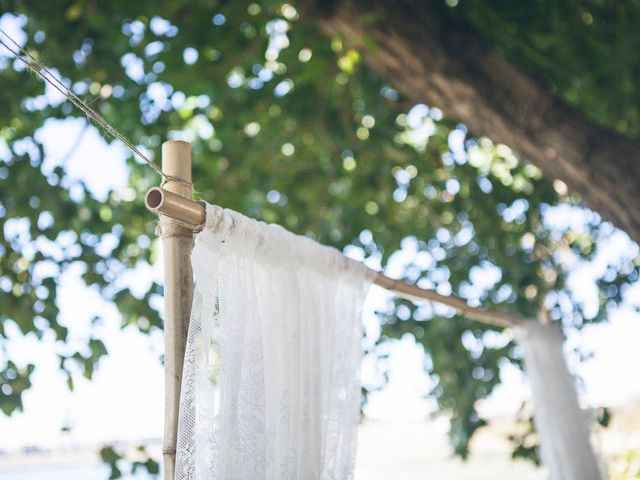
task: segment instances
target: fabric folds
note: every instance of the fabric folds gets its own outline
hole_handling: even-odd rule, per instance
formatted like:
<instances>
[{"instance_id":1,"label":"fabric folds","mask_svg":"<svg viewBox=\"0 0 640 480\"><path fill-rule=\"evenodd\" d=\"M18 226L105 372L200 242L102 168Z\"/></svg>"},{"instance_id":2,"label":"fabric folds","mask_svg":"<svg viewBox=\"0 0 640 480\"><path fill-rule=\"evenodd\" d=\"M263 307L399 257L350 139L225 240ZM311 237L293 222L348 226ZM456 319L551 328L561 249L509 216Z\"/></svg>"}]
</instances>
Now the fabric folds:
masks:
<instances>
[{"instance_id":1,"label":"fabric folds","mask_svg":"<svg viewBox=\"0 0 640 480\"><path fill-rule=\"evenodd\" d=\"M601 480L601 475L589 439L589 430L586 416L579 406L573 380L563 356L563 335L555 325L545 325L533 321L525 323L516 330L517 338L524 351L525 368L531 385L534 407L534 422L540 437L542 462L548 467L551 480Z\"/></svg>"},{"instance_id":2,"label":"fabric folds","mask_svg":"<svg viewBox=\"0 0 640 480\"><path fill-rule=\"evenodd\" d=\"M281 227L256 221L229 210L207 204L207 226L196 238L192 261L196 284L183 375L176 464L176 480L208 479L239 480L268 479L342 480L352 478L360 401L359 368L362 355L361 309L371 278L370 270L333 249L287 231Z\"/></svg>"}]
</instances>

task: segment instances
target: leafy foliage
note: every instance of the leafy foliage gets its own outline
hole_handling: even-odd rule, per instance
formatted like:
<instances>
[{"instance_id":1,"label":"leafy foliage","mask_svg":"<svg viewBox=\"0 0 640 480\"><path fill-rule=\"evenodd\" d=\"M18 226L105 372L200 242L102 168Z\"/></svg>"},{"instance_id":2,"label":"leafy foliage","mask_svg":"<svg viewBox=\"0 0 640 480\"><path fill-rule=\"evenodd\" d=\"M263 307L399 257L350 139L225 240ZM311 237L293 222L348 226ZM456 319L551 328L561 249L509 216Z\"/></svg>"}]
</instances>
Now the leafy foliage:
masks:
<instances>
[{"instance_id":1,"label":"leafy foliage","mask_svg":"<svg viewBox=\"0 0 640 480\"><path fill-rule=\"evenodd\" d=\"M158 159L159 146L165 138L184 138L193 144L195 186L199 196L341 248L349 244L384 266L401 247L415 250L413 260L404 266L405 280L534 319L542 305L568 329L605 319L608 308L622 302L626 287L638 279L639 259L625 254L598 274L597 300L587 305L566 283L574 266L597 257L613 228L557 192L534 166L523 164L507 147L476 138L426 105L412 106L361 63L358 51L345 49L340 38L323 38L313 24L300 22L295 6L275 2L149 1L85 2L65 0L39 2L1 0L2 10L20 17L30 52L58 69L77 94L85 96L116 127ZM150 170L131 157L129 189L110 192L107 199L96 198L86 184L70 179L64 163L49 169L38 133L47 120L79 116L68 104L43 96L43 84L7 57L1 57L0 176L4 181L0 194L0 300L0 321L14 323L24 335L54 334L60 346L60 368L69 372L73 363L90 379L96 364L107 352L100 339L90 335L81 351L68 351L68 326L59 322L56 294L61 273L72 266L82 265L84 282L118 305L124 325L135 325L145 334L162 327L158 313L150 306L162 290L156 283L141 297L116 281L125 270L153 261L157 250L152 224L140 198L158 180ZM471 322L442 307L398 301L380 315L383 327L380 343L411 333L428 353L425 368L437 385L432 392L442 412L451 417L451 443L458 454L466 456L470 437L484 423L476 409L476 401L489 395L498 382L502 362L520 363L520 357L508 334ZM460 6L476 25L483 14L504 47L510 23L523 20L500 2L485 8L474 2ZM20 394L27 388L32 367L17 368L9 359L0 367L10 389L3 387L0 402L6 415L20 408ZM576 89L576 102L607 123L634 119L634 112L609 112L594 103L600 92L594 85L591 101ZM577 69L552 73L564 95L571 97L568 85ZM549 221L549 214L560 210L585 220L561 225ZM102 457L112 465L112 478L118 477L117 451L105 446ZM518 24L524 42L535 26ZM0 348L5 349L6 330L0 325Z\"/></svg>"},{"instance_id":2,"label":"leafy foliage","mask_svg":"<svg viewBox=\"0 0 640 480\"><path fill-rule=\"evenodd\" d=\"M15 411L22 411L23 406L21 396L24 391L31 387L31 383L29 378L35 367L32 363L23 368L19 368L12 360L7 360L6 364L0 374L0 379L2 387L0 395L0 408L5 415L9 415Z\"/></svg>"},{"instance_id":3,"label":"leafy foliage","mask_svg":"<svg viewBox=\"0 0 640 480\"><path fill-rule=\"evenodd\" d=\"M640 451L637 447L629 450L624 454L616 458L609 472L609 477L613 480L632 480L640 478Z\"/></svg>"},{"instance_id":4,"label":"leafy foliage","mask_svg":"<svg viewBox=\"0 0 640 480\"><path fill-rule=\"evenodd\" d=\"M640 96L634 87L640 79L637 67L640 39L637 34L637 25L640 20L640 10L635 2L614 2L595 0L573 0L565 2L552 2L546 1L526 2L463 0L458 5L457 12L509 59L543 80L552 92L585 112L593 119L635 139L640 138Z\"/></svg>"},{"instance_id":5,"label":"leafy foliage","mask_svg":"<svg viewBox=\"0 0 640 480\"><path fill-rule=\"evenodd\" d=\"M144 446L137 447L134 452L124 452L112 445L107 445L100 449L100 459L110 467L110 474L109 479L114 479L121 478L125 470L127 474L133 475L140 470L146 472L151 475L159 475L159 463L152 459L149 455Z\"/></svg>"}]
</instances>

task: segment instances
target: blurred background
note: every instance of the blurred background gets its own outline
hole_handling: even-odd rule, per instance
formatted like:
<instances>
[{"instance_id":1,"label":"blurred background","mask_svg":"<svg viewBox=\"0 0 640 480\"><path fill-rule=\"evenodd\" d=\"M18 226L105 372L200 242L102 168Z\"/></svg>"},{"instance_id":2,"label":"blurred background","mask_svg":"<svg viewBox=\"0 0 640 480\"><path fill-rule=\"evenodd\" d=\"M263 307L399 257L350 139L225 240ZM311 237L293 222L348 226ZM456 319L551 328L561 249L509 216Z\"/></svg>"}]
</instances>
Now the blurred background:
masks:
<instances>
[{"instance_id":1,"label":"blurred background","mask_svg":"<svg viewBox=\"0 0 640 480\"><path fill-rule=\"evenodd\" d=\"M640 478L640 383L637 379L640 294L638 244L596 211L588 209L566 183L549 176L506 145L490 140L445 114L448 106L417 103L365 63L363 52L377 49L366 35L354 46L340 33L328 34L307 3L190 1L154 2L0 1L0 29L26 48L158 164L161 141L176 138L192 142L196 196L317 239L392 276L485 306L535 319L542 308L566 332L565 354L582 404L593 424L593 443L605 472L613 479ZM161 256L153 218L143 206L144 191L160 182L154 172L100 130L0 46L0 460L0 479L58 479L155 478L159 475L163 405ZM544 479L521 352L511 332L472 322L443 306L407 303L373 286L366 305L362 378L365 395L356 471L356 479ZM537 80L555 98L618 135L637 141L638 102L629 88L640 72L633 19L640 17L638 6L594 1L562 2L434 1L443 19L469 30ZM500 107L499 91L488 100Z\"/></svg>"}]
</instances>

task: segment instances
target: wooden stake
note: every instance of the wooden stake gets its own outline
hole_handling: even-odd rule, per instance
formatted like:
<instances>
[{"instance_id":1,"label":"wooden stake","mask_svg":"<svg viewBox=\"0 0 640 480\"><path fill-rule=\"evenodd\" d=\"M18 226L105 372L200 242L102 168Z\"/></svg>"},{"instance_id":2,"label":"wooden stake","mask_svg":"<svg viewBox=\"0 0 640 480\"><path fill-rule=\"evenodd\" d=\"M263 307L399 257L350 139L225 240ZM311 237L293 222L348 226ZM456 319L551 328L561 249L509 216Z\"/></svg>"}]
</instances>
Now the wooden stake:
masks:
<instances>
[{"instance_id":1,"label":"wooden stake","mask_svg":"<svg viewBox=\"0 0 640 480\"><path fill-rule=\"evenodd\" d=\"M166 480L174 480L180 391L184 357L193 291L193 280L190 259L193 242L193 231L171 218L161 214L160 223L163 247L164 271L164 324L165 346L164 364L165 370L165 410L163 444L164 471ZM181 141L167 141L162 146L162 171L171 178L179 179L188 183L169 181L162 187L168 191L190 200L192 195L191 176L191 147L189 143Z\"/></svg>"}]
</instances>

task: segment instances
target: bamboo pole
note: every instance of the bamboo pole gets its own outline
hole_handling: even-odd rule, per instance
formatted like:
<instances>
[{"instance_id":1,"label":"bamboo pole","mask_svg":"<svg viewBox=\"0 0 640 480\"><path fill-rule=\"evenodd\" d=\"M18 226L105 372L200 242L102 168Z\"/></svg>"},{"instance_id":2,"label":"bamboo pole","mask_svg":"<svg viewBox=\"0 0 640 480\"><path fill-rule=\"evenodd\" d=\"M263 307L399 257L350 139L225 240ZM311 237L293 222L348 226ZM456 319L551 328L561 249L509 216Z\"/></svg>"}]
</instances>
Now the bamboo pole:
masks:
<instances>
[{"instance_id":1,"label":"bamboo pole","mask_svg":"<svg viewBox=\"0 0 640 480\"><path fill-rule=\"evenodd\" d=\"M164 271L164 324L165 346L164 364L165 370L165 410L163 444L164 471L166 480L173 480L175 476L176 445L181 381L193 290L193 281L190 257L193 240L193 231L173 218L161 214L160 224L163 247ZM191 147L189 143L180 141L167 141L162 146L162 172L170 178L178 179L184 182L168 181L162 186L165 191L190 201L192 195L191 176Z\"/></svg>"},{"instance_id":2,"label":"bamboo pole","mask_svg":"<svg viewBox=\"0 0 640 480\"><path fill-rule=\"evenodd\" d=\"M475 307L470 305L462 298L451 295L442 295L433 290L424 289L415 285L409 284L400 280L392 279L378 272L373 283L394 293L402 298L413 301L430 301L446 305L453 308L460 314L470 319L483 323L505 328L509 327L513 327L527 320L514 315L499 311L480 307Z\"/></svg>"},{"instance_id":3,"label":"bamboo pole","mask_svg":"<svg viewBox=\"0 0 640 480\"><path fill-rule=\"evenodd\" d=\"M527 320L514 315L499 311L470 306L464 299L449 295L442 295L432 290L424 289L399 280L392 279L377 271L373 283L394 293L403 298L414 301L430 301L440 303L452 307L459 313L471 319L500 327L512 327ZM197 231L202 229L206 216L205 208L202 204L172 193L161 188L153 187L147 194L145 201L147 208L153 212L171 217L187 228Z\"/></svg>"}]
</instances>

